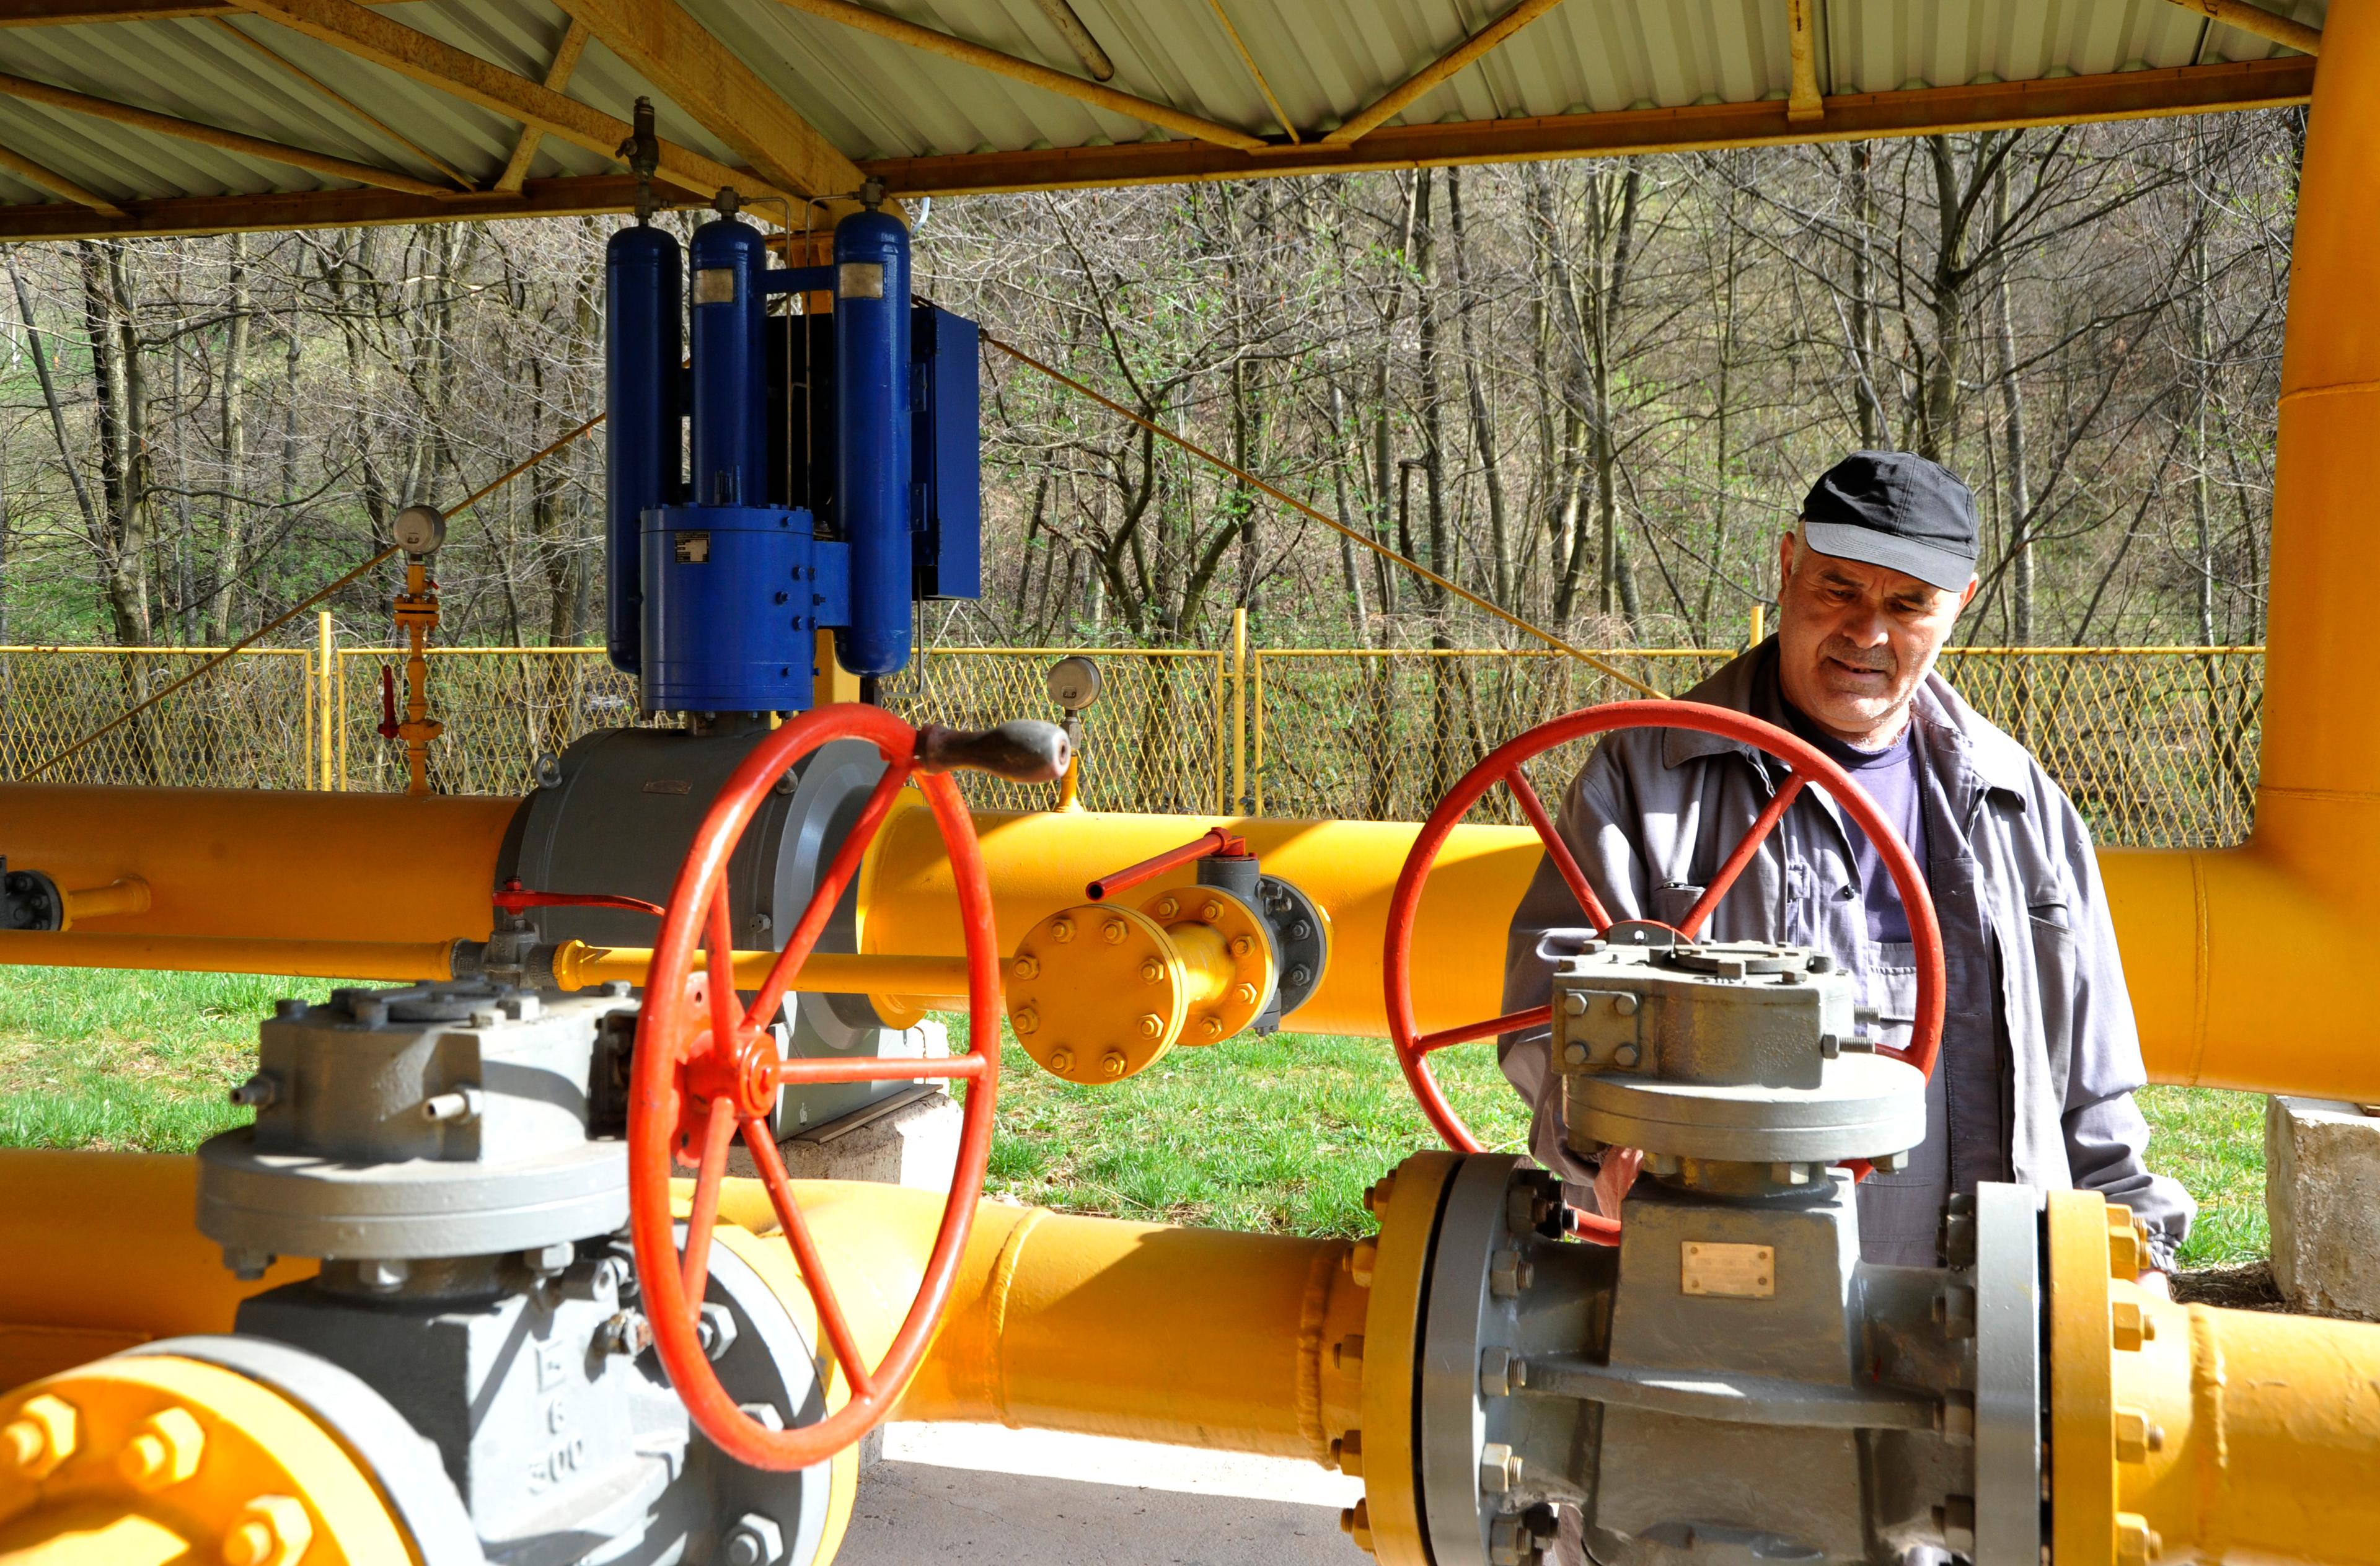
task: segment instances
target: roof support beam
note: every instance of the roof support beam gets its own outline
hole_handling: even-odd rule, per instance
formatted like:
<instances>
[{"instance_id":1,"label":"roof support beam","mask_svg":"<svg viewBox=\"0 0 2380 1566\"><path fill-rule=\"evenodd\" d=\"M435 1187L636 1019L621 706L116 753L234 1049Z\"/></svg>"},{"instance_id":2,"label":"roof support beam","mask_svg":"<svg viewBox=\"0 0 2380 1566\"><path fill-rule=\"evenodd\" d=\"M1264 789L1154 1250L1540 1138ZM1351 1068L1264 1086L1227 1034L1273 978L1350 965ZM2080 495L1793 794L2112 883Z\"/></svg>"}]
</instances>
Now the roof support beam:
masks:
<instances>
[{"instance_id":1,"label":"roof support beam","mask_svg":"<svg viewBox=\"0 0 2380 1566\"><path fill-rule=\"evenodd\" d=\"M0 94L89 115L156 134L188 140L337 178L418 195L441 198L456 194L452 189L407 175L146 110L18 77L0 75Z\"/></svg>"},{"instance_id":2,"label":"roof support beam","mask_svg":"<svg viewBox=\"0 0 2380 1566\"><path fill-rule=\"evenodd\" d=\"M1378 98L1322 139L1327 145L1343 146L1362 139L1415 102L1560 4L1562 0L1518 0L1503 14Z\"/></svg>"},{"instance_id":3,"label":"roof support beam","mask_svg":"<svg viewBox=\"0 0 2380 1566\"><path fill-rule=\"evenodd\" d=\"M1791 84L1787 113L1788 122L1799 125L1815 123L1823 117L1823 105L1815 70L1815 10L1813 0L1786 0L1791 63Z\"/></svg>"},{"instance_id":4,"label":"roof support beam","mask_svg":"<svg viewBox=\"0 0 2380 1566\"><path fill-rule=\"evenodd\" d=\"M467 52L378 14L351 0L241 0L245 9L404 76L516 119L540 131L613 158L633 127ZM754 171L735 169L665 140L661 146L660 176L681 188L706 193L730 186L749 197L784 195Z\"/></svg>"},{"instance_id":5,"label":"roof support beam","mask_svg":"<svg viewBox=\"0 0 2380 1566\"><path fill-rule=\"evenodd\" d=\"M771 183L797 196L815 198L856 194L862 181L856 166L674 0L560 0L565 9L586 25L614 53Z\"/></svg>"},{"instance_id":6,"label":"roof support beam","mask_svg":"<svg viewBox=\"0 0 2380 1566\"><path fill-rule=\"evenodd\" d=\"M106 199L35 162L5 148L0 148L0 167L96 212L120 219L126 215L123 209Z\"/></svg>"},{"instance_id":7,"label":"roof support beam","mask_svg":"<svg viewBox=\"0 0 2380 1566\"><path fill-rule=\"evenodd\" d=\"M790 8L943 56L1185 136L1244 152L1260 151L1269 143L1245 131L1114 90L843 0L780 0Z\"/></svg>"},{"instance_id":8,"label":"roof support beam","mask_svg":"<svg viewBox=\"0 0 2380 1566\"><path fill-rule=\"evenodd\" d=\"M1231 20L1221 0L1209 0L1210 6L1268 106L1292 143L1301 142L1302 139L1295 125L1282 106Z\"/></svg>"},{"instance_id":9,"label":"roof support beam","mask_svg":"<svg viewBox=\"0 0 2380 1566\"><path fill-rule=\"evenodd\" d=\"M1779 144L2088 122L2271 107L2308 102L2315 62L2301 55L2266 60L2151 71L1829 97L1822 125L1795 127L1777 102L1381 128L1350 148L1311 143L1254 156L1200 143L1172 142L878 161L862 165L899 196L918 196L1122 186Z\"/></svg>"},{"instance_id":10,"label":"roof support beam","mask_svg":"<svg viewBox=\"0 0 2380 1566\"><path fill-rule=\"evenodd\" d=\"M590 34L586 22L572 16L542 82L545 89L558 93L563 91L580 59ZM492 187L498 191L518 191L525 183L527 173L544 134L534 126L524 126L505 167Z\"/></svg>"},{"instance_id":11,"label":"roof support beam","mask_svg":"<svg viewBox=\"0 0 2380 1566\"><path fill-rule=\"evenodd\" d=\"M2319 55L2321 30L2266 10L2249 0L2174 0L2182 6L2270 42L2312 55Z\"/></svg>"},{"instance_id":12,"label":"roof support beam","mask_svg":"<svg viewBox=\"0 0 2380 1566\"><path fill-rule=\"evenodd\" d=\"M0 28L147 20L237 14L237 6L225 0L0 0Z\"/></svg>"},{"instance_id":13,"label":"roof support beam","mask_svg":"<svg viewBox=\"0 0 2380 1566\"><path fill-rule=\"evenodd\" d=\"M349 188L251 195L181 197L126 203L116 216L62 203L0 205L0 239L30 241L253 232L537 216L571 216L631 211L636 201L635 179L626 174L528 180L521 193L452 194L442 200L375 188ZM693 193L673 190L662 193L680 205L698 200Z\"/></svg>"}]
</instances>

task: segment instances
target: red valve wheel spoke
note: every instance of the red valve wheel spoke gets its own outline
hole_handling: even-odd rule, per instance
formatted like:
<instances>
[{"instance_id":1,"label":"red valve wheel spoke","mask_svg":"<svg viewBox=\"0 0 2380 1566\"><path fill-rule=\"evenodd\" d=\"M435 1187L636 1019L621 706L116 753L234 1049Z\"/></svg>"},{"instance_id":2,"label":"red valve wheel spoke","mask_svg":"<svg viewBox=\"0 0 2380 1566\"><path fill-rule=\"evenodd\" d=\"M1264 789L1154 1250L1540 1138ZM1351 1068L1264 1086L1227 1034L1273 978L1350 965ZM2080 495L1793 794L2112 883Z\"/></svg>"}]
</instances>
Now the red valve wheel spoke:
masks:
<instances>
[{"instance_id":1,"label":"red valve wheel spoke","mask_svg":"<svg viewBox=\"0 0 2380 1566\"><path fill-rule=\"evenodd\" d=\"M1810 778L1797 770L1786 779L1710 880L1704 892L1678 928L1680 933L1692 940L1747 866Z\"/></svg>"},{"instance_id":2,"label":"red valve wheel spoke","mask_svg":"<svg viewBox=\"0 0 2380 1566\"><path fill-rule=\"evenodd\" d=\"M683 1288L690 1305L698 1313L707 1290L709 1255L728 1153L738 1123L734 1102L723 1097L710 1100L706 1130L688 1220L688 1237L683 1258Z\"/></svg>"},{"instance_id":3,"label":"red valve wheel spoke","mask_svg":"<svg viewBox=\"0 0 2380 1566\"><path fill-rule=\"evenodd\" d=\"M1944 960L1938 921L1915 862L1867 794L1830 759L1793 734L1741 712L1681 700L1617 702L1576 711L1527 731L1491 753L1457 782L1423 824L1402 867L1387 915L1383 967L1389 1027L1401 1066L1421 1109L1450 1147L1470 1154L1485 1150L1443 1096L1426 1058L1435 1050L1548 1023L1551 1010L1543 1007L1424 1033L1415 1002L1413 941L1422 893L1442 846L1471 807L1500 783L1512 792L1560 878L1600 932L1611 921L1523 770L1529 759L1563 745L1625 728L1676 728L1714 735L1782 759L1791 771L1678 929L1692 940L1741 876L1803 787L1814 783L1826 791L1877 847L1908 914L1917 969L1916 1021L1909 1047L1881 1050L1930 1075L1938 1055L1945 998ZM1572 1227L1583 1238L1616 1243L1618 1221L1583 1214Z\"/></svg>"},{"instance_id":4,"label":"red valve wheel spoke","mask_svg":"<svg viewBox=\"0 0 2380 1566\"><path fill-rule=\"evenodd\" d=\"M746 1122L745 1138L759 1170L761 1181L796 1261L804 1283L817 1309L820 1327L857 1398L871 1398L877 1394L873 1379L820 1259L815 1243L794 1194L779 1151L764 1122Z\"/></svg>"},{"instance_id":5,"label":"red valve wheel spoke","mask_svg":"<svg viewBox=\"0 0 2380 1566\"><path fill-rule=\"evenodd\" d=\"M853 704L819 709L763 736L729 778L696 835L656 941L634 1054L628 1135L631 1233L656 1353L695 1425L731 1458L780 1473L810 1467L850 1446L887 1415L916 1371L947 1305L989 1161L998 1074L1001 959L989 886L967 807L948 776L917 772L917 731L880 710ZM922 1079L965 1083L965 1113L954 1177L921 1280L905 1316L872 1364L842 1306L772 1137L772 1110L783 1085ZM916 781L950 856L965 946L969 1007L967 1052L943 1060L778 1059L771 1021L905 783ZM741 1411L701 1347L699 1316L728 1151L740 1131L817 1311L818 1330L844 1374L825 1416L790 1429L770 1429ZM737 1002L726 870L742 833L789 767L836 739L871 743L886 766L748 1010ZM683 1252L678 1245L670 1173L680 1156L698 1168Z\"/></svg>"},{"instance_id":6,"label":"red valve wheel spoke","mask_svg":"<svg viewBox=\"0 0 2380 1566\"><path fill-rule=\"evenodd\" d=\"M1516 763L1505 771L1501 777L1543 844L1547 853L1579 905L1597 930L1608 928L1612 922L1520 764Z\"/></svg>"},{"instance_id":7,"label":"red valve wheel spoke","mask_svg":"<svg viewBox=\"0 0 2380 1566\"><path fill-rule=\"evenodd\" d=\"M1550 1021L1550 1005L1540 1005L1497 1017L1425 1035L1415 1042L1415 1053L1425 1055L1451 1046L1499 1036L1504 1033L1546 1025Z\"/></svg>"}]
</instances>

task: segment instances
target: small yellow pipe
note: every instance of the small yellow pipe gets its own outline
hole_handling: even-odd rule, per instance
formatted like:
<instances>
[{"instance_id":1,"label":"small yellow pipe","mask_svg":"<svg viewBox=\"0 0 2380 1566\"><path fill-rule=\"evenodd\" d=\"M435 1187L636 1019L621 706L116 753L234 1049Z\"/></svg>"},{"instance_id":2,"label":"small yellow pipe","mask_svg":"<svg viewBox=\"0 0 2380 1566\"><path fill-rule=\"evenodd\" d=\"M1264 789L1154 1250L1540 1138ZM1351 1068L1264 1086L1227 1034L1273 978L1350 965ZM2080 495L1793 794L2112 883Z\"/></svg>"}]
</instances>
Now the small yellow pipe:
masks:
<instances>
[{"instance_id":1,"label":"small yellow pipe","mask_svg":"<svg viewBox=\"0 0 2380 1566\"><path fill-rule=\"evenodd\" d=\"M62 930L71 930L79 921L145 914L151 907L153 900L148 883L137 877L123 877L104 886L65 892Z\"/></svg>"},{"instance_id":2,"label":"small yellow pipe","mask_svg":"<svg viewBox=\"0 0 2380 1566\"><path fill-rule=\"evenodd\" d=\"M1193 921L1184 921L1166 927L1167 934L1184 963L1187 1004L1196 1008L1220 999L1235 976L1235 965L1221 932L1211 926Z\"/></svg>"},{"instance_id":3,"label":"small yellow pipe","mask_svg":"<svg viewBox=\"0 0 2380 1566\"><path fill-rule=\"evenodd\" d=\"M965 957L812 953L795 976L789 988L799 992L868 993L948 998L962 1006L968 987ZM572 939L558 945L552 962L558 987L572 991L615 980L642 987L652 960L652 948L597 947ZM738 951L733 959L737 988L757 990L780 955L774 951Z\"/></svg>"}]
</instances>

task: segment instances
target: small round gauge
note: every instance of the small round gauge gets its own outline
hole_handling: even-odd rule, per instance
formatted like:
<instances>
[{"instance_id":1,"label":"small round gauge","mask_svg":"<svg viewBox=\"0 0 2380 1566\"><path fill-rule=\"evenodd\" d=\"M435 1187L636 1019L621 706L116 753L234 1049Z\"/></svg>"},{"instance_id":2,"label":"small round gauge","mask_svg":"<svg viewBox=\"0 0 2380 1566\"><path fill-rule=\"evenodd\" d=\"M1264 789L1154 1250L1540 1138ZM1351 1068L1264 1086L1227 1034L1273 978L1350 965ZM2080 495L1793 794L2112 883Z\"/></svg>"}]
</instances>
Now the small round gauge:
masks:
<instances>
[{"instance_id":1,"label":"small round gauge","mask_svg":"<svg viewBox=\"0 0 2380 1566\"><path fill-rule=\"evenodd\" d=\"M1050 669L1047 681L1048 693L1052 700L1071 711L1082 710L1092 705L1099 693L1101 682L1097 664L1088 657L1072 655L1062 659Z\"/></svg>"},{"instance_id":2,"label":"small round gauge","mask_svg":"<svg viewBox=\"0 0 2380 1566\"><path fill-rule=\"evenodd\" d=\"M418 556L431 554L443 543L447 531L445 516L435 507L424 504L407 506L397 515L392 528L393 540L406 552Z\"/></svg>"}]
</instances>

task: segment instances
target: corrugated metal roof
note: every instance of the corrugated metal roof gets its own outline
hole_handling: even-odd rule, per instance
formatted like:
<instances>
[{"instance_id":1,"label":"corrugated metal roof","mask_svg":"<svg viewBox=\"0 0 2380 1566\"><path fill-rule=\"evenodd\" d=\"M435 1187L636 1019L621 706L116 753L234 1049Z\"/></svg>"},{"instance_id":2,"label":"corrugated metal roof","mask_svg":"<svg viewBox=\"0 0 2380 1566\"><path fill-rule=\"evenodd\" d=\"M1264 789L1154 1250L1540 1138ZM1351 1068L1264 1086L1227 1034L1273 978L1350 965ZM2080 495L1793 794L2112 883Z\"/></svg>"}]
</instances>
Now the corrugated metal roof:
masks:
<instances>
[{"instance_id":1,"label":"corrugated metal roof","mask_svg":"<svg viewBox=\"0 0 2380 1566\"><path fill-rule=\"evenodd\" d=\"M0 27L0 72L435 183L440 161L485 184L503 169L521 132L516 120L261 18L226 8L226 16ZM1305 139L1322 136L1492 20L1506 0L1221 0L1256 71L1252 73L1209 0L1073 0L1078 17L1115 64L1111 88L1263 137L1282 139L1266 89ZM674 0L851 160L948 159L1169 140L1141 120L766 0ZM1782 100L1791 81L1787 0L1570 0L1413 102L1390 126L1426 127ZM2167 0L1810 0L1820 91L1829 96L2155 71L2276 57L2280 46ZM0 147L115 202L354 189L358 182L61 108L0 95ZM570 20L551 0L405 0L378 13L533 80L541 79ZM1037 0L872 0L877 7L917 24L1078 77L1083 68ZM657 98L662 136L722 164L741 166L710 113L671 102L599 39L565 89L576 101L625 119L640 93ZM547 137L529 168L533 180L558 181L618 175L604 153ZM235 28L401 132L418 152L232 36ZM68 199L18 174L0 173L0 208L66 204ZM2269 0L2270 8L2318 28L2325 0Z\"/></svg>"}]
</instances>

